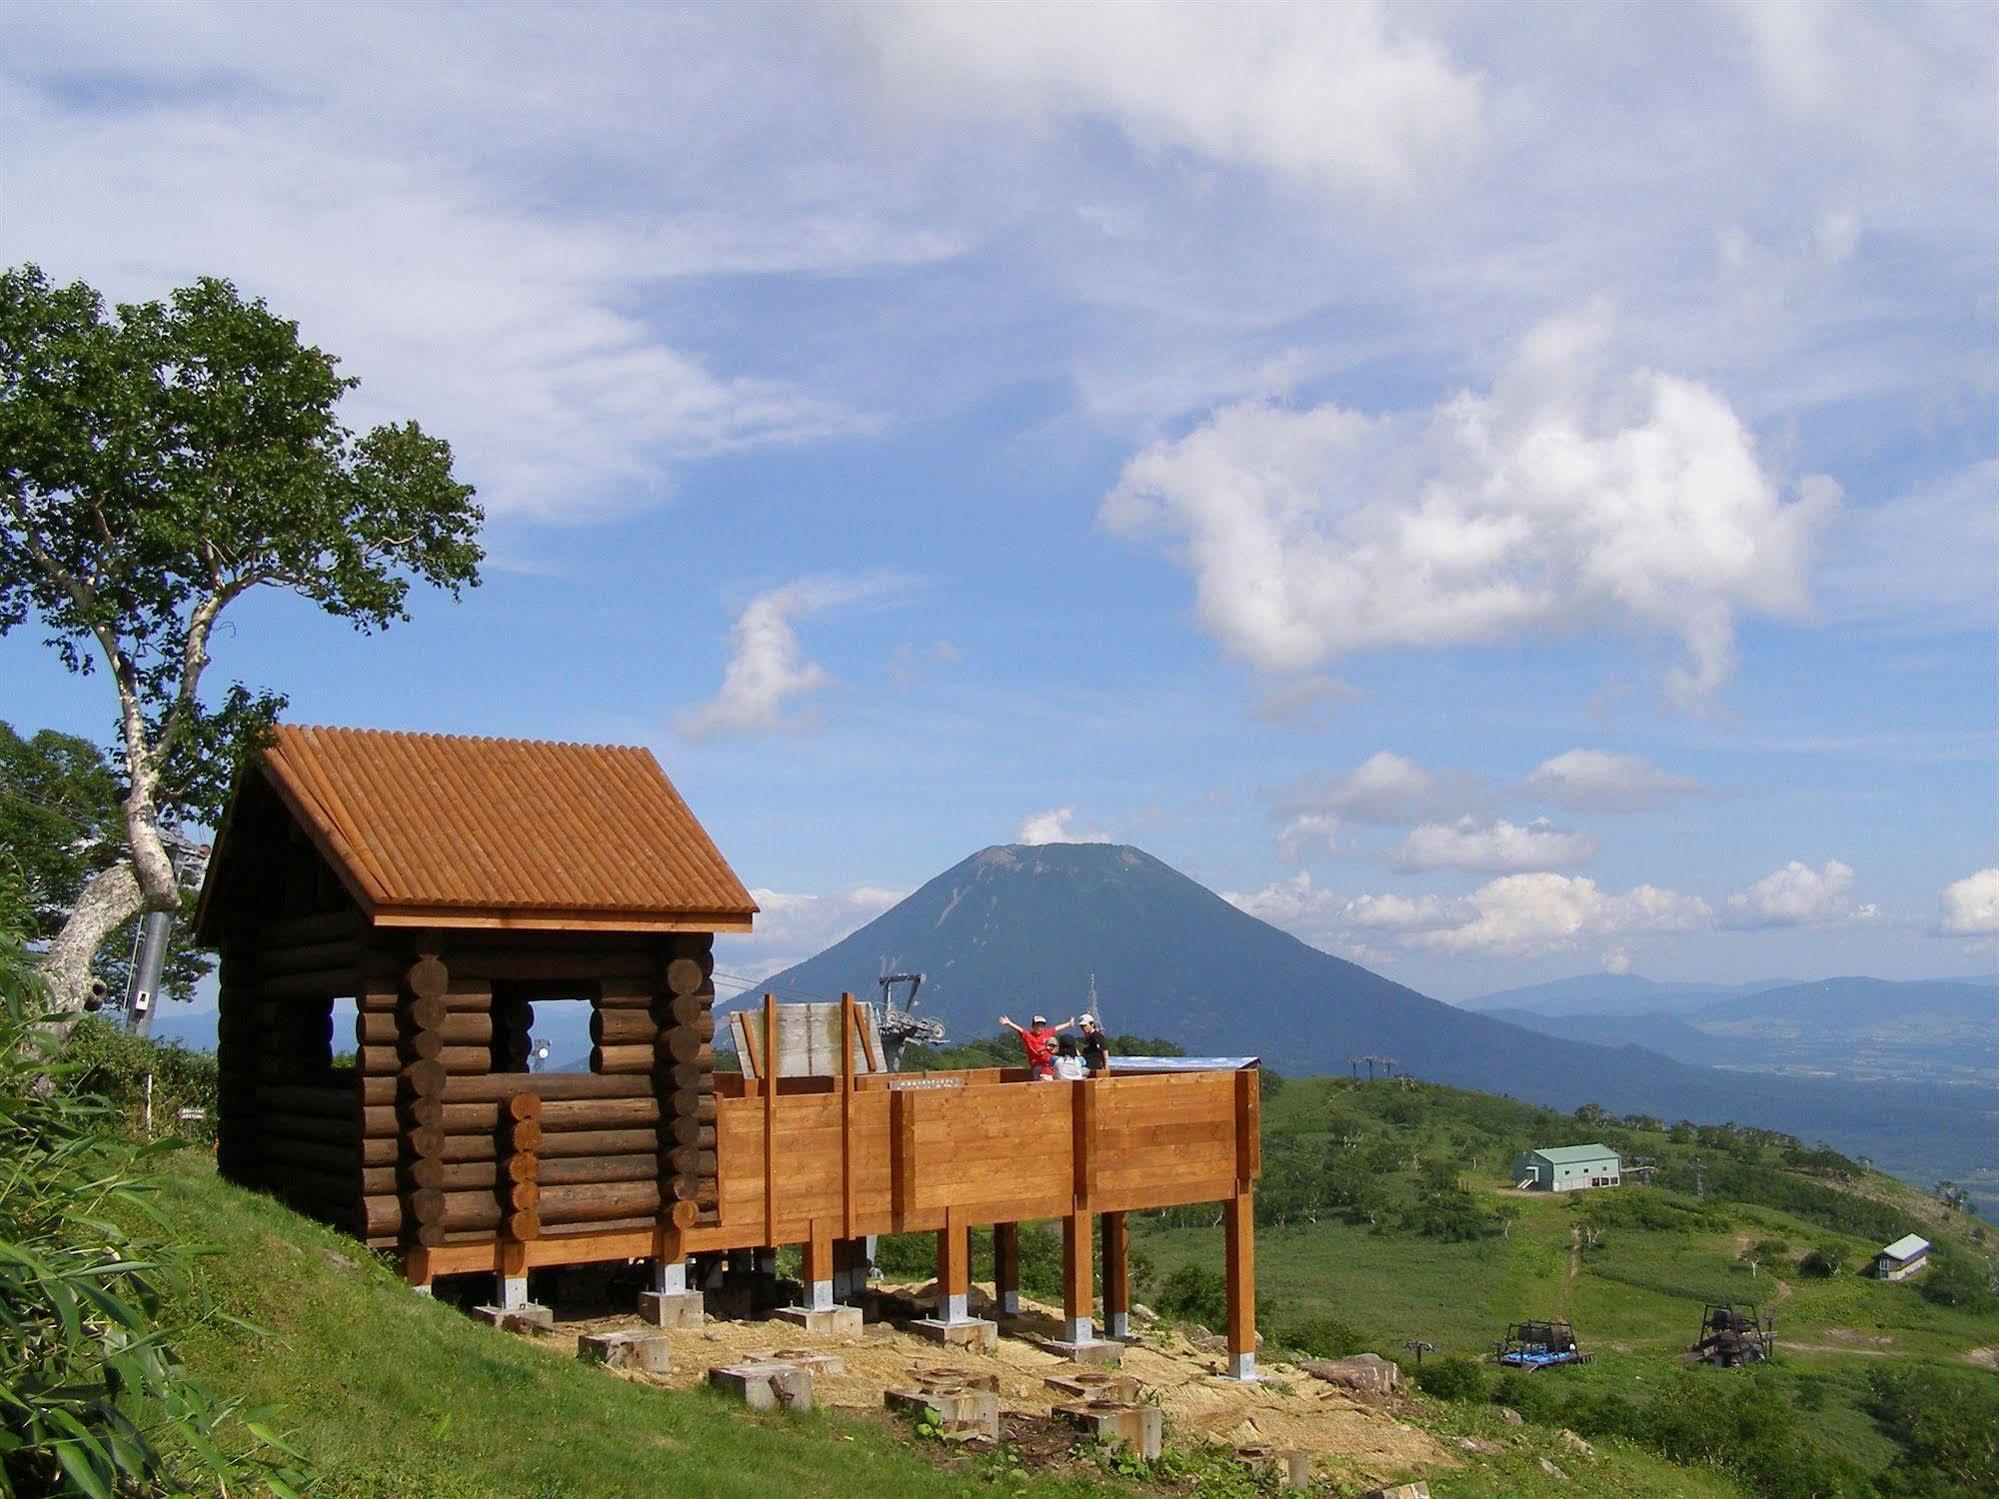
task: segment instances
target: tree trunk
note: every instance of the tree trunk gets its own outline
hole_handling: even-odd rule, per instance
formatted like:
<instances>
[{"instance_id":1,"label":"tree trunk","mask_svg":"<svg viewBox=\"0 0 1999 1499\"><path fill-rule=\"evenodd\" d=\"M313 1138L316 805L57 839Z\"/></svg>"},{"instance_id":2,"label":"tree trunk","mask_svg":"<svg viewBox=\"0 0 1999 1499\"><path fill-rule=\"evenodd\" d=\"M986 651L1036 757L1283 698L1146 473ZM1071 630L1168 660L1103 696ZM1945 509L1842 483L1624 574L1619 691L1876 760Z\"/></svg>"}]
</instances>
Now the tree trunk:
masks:
<instances>
[{"instance_id":1,"label":"tree trunk","mask_svg":"<svg viewBox=\"0 0 1999 1499\"><path fill-rule=\"evenodd\" d=\"M131 866L122 862L98 873L86 884L58 935L49 944L41 965L54 1007L54 1029L65 1038L90 996L91 963L106 939L147 904Z\"/></svg>"}]
</instances>

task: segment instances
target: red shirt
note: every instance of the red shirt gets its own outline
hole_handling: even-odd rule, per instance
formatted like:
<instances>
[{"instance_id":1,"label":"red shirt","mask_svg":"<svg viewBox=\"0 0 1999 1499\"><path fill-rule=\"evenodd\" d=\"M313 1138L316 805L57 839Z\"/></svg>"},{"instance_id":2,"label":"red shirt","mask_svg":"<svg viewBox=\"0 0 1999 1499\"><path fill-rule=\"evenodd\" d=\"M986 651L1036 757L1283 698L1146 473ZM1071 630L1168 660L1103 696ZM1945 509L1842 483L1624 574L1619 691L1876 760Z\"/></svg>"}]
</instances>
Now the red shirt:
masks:
<instances>
[{"instance_id":1,"label":"red shirt","mask_svg":"<svg viewBox=\"0 0 1999 1499\"><path fill-rule=\"evenodd\" d=\"M1049 1069L1057 1039L1055 1031L1051 1028L1022 1030L1021 1036L1029 1069L1036 1073Z\"/></svg>"}]
</instances>

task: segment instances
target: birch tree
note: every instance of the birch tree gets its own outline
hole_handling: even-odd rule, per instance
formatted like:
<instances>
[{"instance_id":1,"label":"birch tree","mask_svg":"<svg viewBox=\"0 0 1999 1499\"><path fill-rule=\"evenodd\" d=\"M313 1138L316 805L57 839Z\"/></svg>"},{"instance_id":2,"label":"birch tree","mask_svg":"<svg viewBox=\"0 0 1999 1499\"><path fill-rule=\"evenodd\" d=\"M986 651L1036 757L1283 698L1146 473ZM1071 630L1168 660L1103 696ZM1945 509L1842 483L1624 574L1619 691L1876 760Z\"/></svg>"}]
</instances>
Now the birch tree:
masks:
<instances>
[{"instance_id":1,"label":"birch tree","mask_svg":"<svg viewBox=\"0 0 1999 1499\"><path fill-rule=\"evenodd\" d=\"M106 938L141 910L174 910L180 896L166 835L180 822L212 823L221 811L238 759L272 724L284 697L233 681L218 693L206 689L211 647L224 612L253 590L285 590L369 633L402 619L413 582L457 592L478 582L480 509L454 473L449 445L407 421L356 434L340 423L338 405L357 382L338 373L336 358L299 341L298 328L222 280L204 278L161 301L106 308L101 295L80 282L59 288L32 264L0 275L0 635L33 623L71 673L106 679L116 712L114 762L121 771L121 856L91 877L44 954L44 972L60 1012L73 1015L87 999L91 960Z\"/></svg>"}]
</instances>

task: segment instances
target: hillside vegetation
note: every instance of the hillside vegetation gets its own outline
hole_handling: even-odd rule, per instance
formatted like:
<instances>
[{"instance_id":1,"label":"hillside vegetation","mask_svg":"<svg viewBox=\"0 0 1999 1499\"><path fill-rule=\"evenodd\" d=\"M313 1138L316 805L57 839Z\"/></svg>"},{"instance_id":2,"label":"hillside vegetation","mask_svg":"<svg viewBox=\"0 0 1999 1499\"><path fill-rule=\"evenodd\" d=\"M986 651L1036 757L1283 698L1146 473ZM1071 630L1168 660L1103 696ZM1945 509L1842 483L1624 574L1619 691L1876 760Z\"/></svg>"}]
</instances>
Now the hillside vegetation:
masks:
<instances>
[{"instance_id":1,"label":"hillside vegetation","mask_svg":"<svg viewBox=\"0 0 1999 1499\"><path fill-rule=\"evenodd\" d=\"M1269 1336L1338 1353L1367 1347L1408 1361L1405 1341L1434 1345L1422 1375L1461 1403L1501 1402L1586 1435L1627 1434L1683 1461L1719 1462L1758 1493L1983 1493L1999 1484L1999 1384L1992 1371L1999 1316L1992 1230L1836 1153L1767 1131L1546 1111L1507 1099L1416 1082L1315 1079L1266 1088L1264 1177L1258 1204L1260 1290L1277 1302ZM1513 1191L1510 1166L1525 1147L1597 1142L1658 1162L1657 1185L1558 1195ZM1748 1373L1680 1366L1707 1301L1757 1304L1776 1314L1780 1356L1773 1367ZM1169 1299L1217 1273L1221 1243L1206 1214L1150 1214L1135 1234ZM1511 1321L1567 1316L1596 1360L1586 1368L1502 1377L1463 1361L1486 1354ZM1911 1230L1939 1244L1938 1262L1923 1277L1897 1285L1862 1278L1872 1251Z\"/></svg>"}]
</instances>

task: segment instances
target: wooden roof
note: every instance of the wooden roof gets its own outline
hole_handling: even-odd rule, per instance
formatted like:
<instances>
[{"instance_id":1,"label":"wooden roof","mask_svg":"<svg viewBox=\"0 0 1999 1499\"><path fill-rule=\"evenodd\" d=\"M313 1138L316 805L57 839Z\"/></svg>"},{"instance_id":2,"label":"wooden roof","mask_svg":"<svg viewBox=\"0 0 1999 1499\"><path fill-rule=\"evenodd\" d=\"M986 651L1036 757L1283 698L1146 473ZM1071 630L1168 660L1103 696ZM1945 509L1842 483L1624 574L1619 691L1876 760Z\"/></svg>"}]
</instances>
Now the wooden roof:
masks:
<instances>
[{"instance_id":1,"label":"wooden roof","mask_svg":"<svg viewBox=\"0 0 1999 1499\"><path fill-rule=\"evenodd\" d=\"M282 725L254 765L364 910L378 925L603 930L748 930L757 906L650 753L642 748ZM225 820L203 907L228 853L229 827Z\"/></svg>"}]
</instances>

